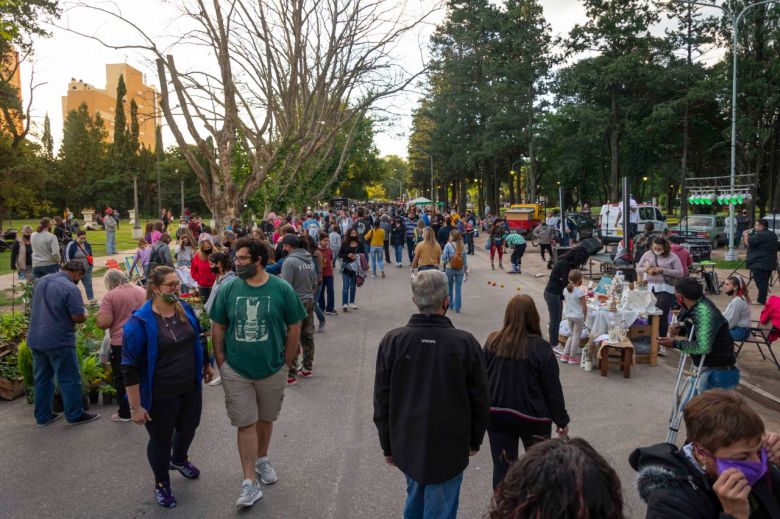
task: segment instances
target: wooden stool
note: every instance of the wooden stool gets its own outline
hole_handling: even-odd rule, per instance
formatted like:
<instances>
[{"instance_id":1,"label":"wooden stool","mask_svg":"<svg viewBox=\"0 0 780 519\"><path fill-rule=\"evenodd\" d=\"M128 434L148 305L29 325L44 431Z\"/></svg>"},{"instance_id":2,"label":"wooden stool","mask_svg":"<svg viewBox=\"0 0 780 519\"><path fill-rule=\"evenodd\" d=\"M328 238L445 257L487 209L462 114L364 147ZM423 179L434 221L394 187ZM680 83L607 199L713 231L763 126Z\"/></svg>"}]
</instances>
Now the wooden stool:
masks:
<instances>
[{"instance_id":1,"label":"wooden stool","mask_svg":"<svg viewBox=\"0 0 780 519\"><path fill-rule=\"evenodd\" d=\"M619 344L609 343L604 341L599 351L601 374L603 377L607 377L609 364L616 364L621 366L624 378L630 378L630 371L633 360L633 345L623 343ZM617 354L611 356L610 353Z\"/></svg>"}]
</instances>

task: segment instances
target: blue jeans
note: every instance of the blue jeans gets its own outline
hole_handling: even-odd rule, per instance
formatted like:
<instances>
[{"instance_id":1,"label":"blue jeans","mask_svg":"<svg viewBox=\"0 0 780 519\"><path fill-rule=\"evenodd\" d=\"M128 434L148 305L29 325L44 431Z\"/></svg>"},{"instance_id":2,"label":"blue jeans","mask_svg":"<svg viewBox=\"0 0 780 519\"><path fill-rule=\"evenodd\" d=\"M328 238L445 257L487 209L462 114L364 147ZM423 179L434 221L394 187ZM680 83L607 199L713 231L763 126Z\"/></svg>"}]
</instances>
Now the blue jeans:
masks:
<instances>
[{"instance_id":1,"label":"blue jeans","mask_svg":"<svg viewBox=\"0 0 780 519\"><path fill-rule=\"evenodd\" d=\"M314 300L313 309L319 323L325 323L325 317L322 309L319 304L319 301L322 293L323 287L321 283L314 295Z\"/></svg>"},{"instance_id":2,"label":"blue jeans","mask_svg":"<svg viewBox=\"0 0 780 519\"><path fill-rule=\"evenodd\" d=\"M49 420L52 416L52 400L54 392L54 377L56 376L62 396L65 416L68 422L73 422L81 417L84 412L82 405L82 390L78 359L75 347L71 348L59 348L47 350L32 350L33 359L35 402L34 414L37 423L42 424Z\"/></svg>"},{"instance_id":3,"label":"blue jeans","mask_svg":"<svg viewBox=\"0 0 780 519\"><path fill-rule=\"evenodd\" d=\"M342 275L343 286L342 289L342 305L346 305L349 303L355 303L356 285L356 274L343 272Z\"/></svg>"},{"instance_id":4,"label":"blue jeans","mask_svg":"<svg viewBox=\"0 0 780 519\"><path fill-rule=\"evenodd\" d=\"M44 266L34 267L32 271L33 276L32 276L34 280L44 277L46 275L59 272L59 265L50 265L48 266Z\"/></svg>"},{"instance_id":5,"label":"blue jeans","mask_svg":"<svg viewBox=\"0 0 780 519\"><path fill-rule=\"evenodd\" d=\"M92 282L92 276L93 266L89 265L85 274L82 278L81 281L84 286L87 297L90 301L94 299L94 294Z\"/></svg>"},{"instance_id":6,"label":"blue jeans","mask_svg":"<svg viewBox=\"0 0 780 519\"><path fill-rule=\"evenodd\" d=\"M461 299L462 285L464 277L464 269L453 269L448 267L445 272L448 282L448 287L450 303L451 308L457 313L460 313L461 307Z\"/></svg>"},{"instance_id":7,"label":"blue jeans","mask_svg":"<svg viewBox=\"0 0 780 519\"><path fill-rule=\"evenodd\" d=\"M750 335L749 328L743 327L735 327L728 330L733 340L738 341L743 341L747 339Z\"/></svg>"},{"instance_id":8,"label":"blue jeans","mask_svg":"<svg viewBox=\"0 0 780 519\"><path fill-rule=\"evenodd\" d=\"M116 233L112 231L106 231L106 255L112 255L116 253L115 237Z\"/></svg>"},{"instance_id":9,"label":"blue jeans","mask_svg":"<svg viewBox=\"0 0 780 519\"><path fill-rule=\"evenodd\" d=\"M686 404L693 397L706 391L715 388L728 390L735 389L740 380L740 371L736 366L732 366L726 369L711 369L706 367L702 368L700 376L701 378L697 391L694 392L692 376L690 379L691 386L684 400Z\"/></svg>"},{"instance_id":10,"label":"blue jeans","mask_svg":"<svg viewBox=\"0 0 780 519\"><path fill-rule=\"evenodd\" d=\"M395 257L395 259L397 264L402 264L403 248L404 248L402 244L398 245L394 245Z\"/></svg>"},{"instance_id":11,"label":"blue jeans","mask_svg":"<svg viewBox=\"0 0 780 519\"><path fill-rule=\"evenodd\" d=\"M334 295L334 276L324 276L323 279L318 302L319 306L323 311L332 312L334 311L335 300Z\"/></svg>"},{"instance_id":12,"label":"blue jeans","mask_svg":"<svg viewBox=\"0 0 780 519\"><path fill-rule=\"evenodd\" d=\"M460 488L463 478L462 473L452 479L438 484L421 484L406 475L407 487L407 497L404 509L404 519L455 519L457 515Z\"/></svg>"},{"instance_id":13,"label":"blue jeans","mask_svg":"<svg viewBox=\"0 0 780 519\"><path fill-rule=\"evenodd\" d=\"M384 252L383 246L370 246L371 264L372 272L375 276L377 272L377 263L380 271L384 271L384 264L383 260Z\"/></svg>"}]
</instances>

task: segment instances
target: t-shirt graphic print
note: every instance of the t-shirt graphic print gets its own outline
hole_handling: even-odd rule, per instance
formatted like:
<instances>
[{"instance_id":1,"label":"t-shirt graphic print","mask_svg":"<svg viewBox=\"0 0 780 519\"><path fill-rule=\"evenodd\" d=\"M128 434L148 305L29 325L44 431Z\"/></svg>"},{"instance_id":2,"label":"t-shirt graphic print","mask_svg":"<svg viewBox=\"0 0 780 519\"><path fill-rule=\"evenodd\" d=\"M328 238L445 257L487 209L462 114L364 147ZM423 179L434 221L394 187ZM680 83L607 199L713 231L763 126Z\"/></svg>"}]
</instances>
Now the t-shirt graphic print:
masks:
<instances>
[{"instance_id":1,"label":"t-shirt graphic print","mask_svg":"<svg viewBox=\"0 0 780 519\"><path fill-rule=\"evenodd\" d=\"M267 296L259 297L238 297L236 301L236 313L235 340L245 342L264 342L268 340L269 336L269 329L267 320L270 310L271 298Z\"/></svg>"}]
</instances>

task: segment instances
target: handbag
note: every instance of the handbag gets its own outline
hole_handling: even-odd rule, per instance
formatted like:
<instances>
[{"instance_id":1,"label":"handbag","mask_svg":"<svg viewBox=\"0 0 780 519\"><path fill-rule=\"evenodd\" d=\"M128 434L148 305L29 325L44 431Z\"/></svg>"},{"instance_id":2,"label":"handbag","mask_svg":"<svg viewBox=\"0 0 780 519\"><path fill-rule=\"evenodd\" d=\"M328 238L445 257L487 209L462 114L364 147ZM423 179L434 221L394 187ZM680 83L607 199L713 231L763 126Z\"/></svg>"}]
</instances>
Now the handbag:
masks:
<instances>
[{"instance_id":1,"label":"handbag","mask_svg":"<svg viewBox=\"0 0 780 519\"><path fill-rule=\"evenodd\" d=\"M110 330L106 328L104 335L99 351L99 359L101 364L110 364L110 351L111 341Z\"/></svg>"},{"instance_id":2,"label":"handbag","mask_svg":"<svg viewBox=\"0 0 780 519\"><path fill-rule=\"evenodd\" d=\"M664 274L662 276L665 284L667 284L673 287L675 287L678 281L678 278ZM656 267L659 267L658 262L657 256L654 254L655 263Z\"/></svg>"}]
</instances>

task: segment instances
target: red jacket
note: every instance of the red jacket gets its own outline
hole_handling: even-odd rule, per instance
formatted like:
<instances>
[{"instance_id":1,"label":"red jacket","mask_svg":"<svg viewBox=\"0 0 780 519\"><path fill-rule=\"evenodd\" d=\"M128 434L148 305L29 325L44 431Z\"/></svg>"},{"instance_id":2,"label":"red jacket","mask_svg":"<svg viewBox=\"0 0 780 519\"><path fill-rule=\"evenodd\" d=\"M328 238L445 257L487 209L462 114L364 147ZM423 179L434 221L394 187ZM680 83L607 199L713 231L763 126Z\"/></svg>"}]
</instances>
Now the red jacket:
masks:
<instances>
[{"instance_id":1,"label":"red jacket","mask_svg":"<svg viewBox=\"0 0 780 519\"><path fill-rule=\"evenodd\" d=\"M772 295L769 298L761 313L759 321L763 325L771 322L773 329L769 337L770 342L780 337L780 297Z\"/></svg>"},{"instance_id":2,"label":"red jacket","mask_svg":"<svg viewBox=\"0 0 780 519\"><path fill-rule=\"evenodd\" d=\"M323 278L324 277L334 276L333 267L333 251L328 247L323 248L318 248L323 257L322 274Z\"/></svg>"},{"instance_id":3,"label":"red jacket","mask_svg":"<svg viewBox=\"0 0 780 519\"><path fill-rule=\"evenodd\" d=\"M202 259L199 252L193 256L191 263L191 276L197 283L199 287L205 288L209 288L214 285L216 277L211 271L208 259Z\"/></svg>"}]
</instances>

